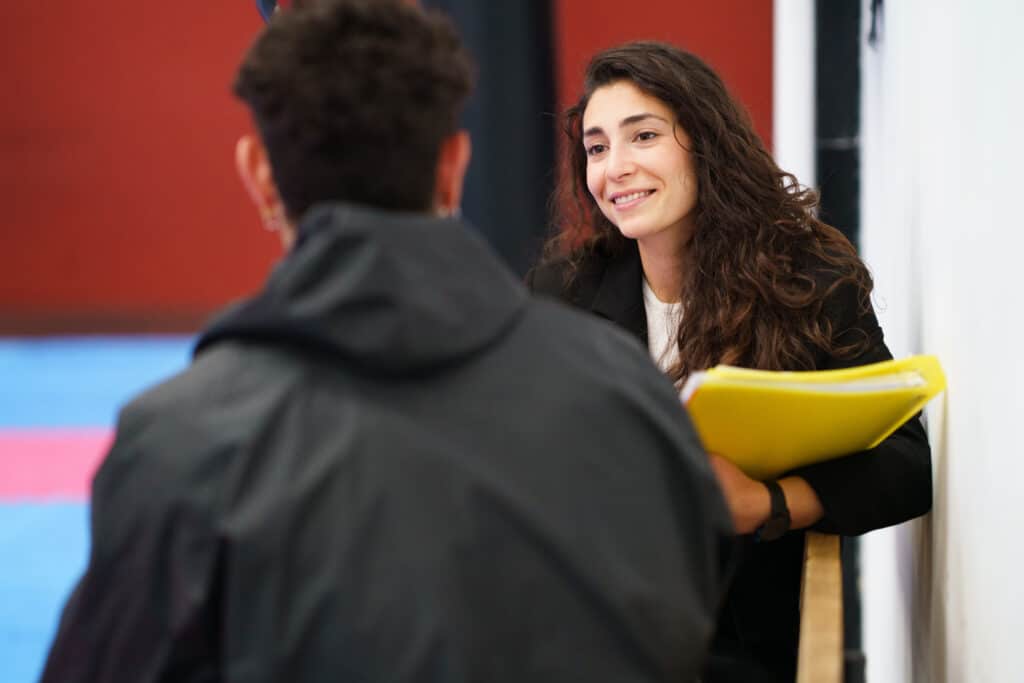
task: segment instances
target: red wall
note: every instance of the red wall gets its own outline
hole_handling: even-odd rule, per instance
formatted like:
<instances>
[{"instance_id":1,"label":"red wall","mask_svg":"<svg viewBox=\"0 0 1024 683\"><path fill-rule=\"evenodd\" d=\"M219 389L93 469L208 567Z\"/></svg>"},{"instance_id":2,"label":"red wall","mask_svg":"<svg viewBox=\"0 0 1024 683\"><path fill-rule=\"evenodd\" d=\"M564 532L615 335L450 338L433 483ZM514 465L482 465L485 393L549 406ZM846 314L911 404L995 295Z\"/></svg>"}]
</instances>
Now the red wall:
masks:
<instances>
[{"instance_id":1,"label":"red wall","mask_svg":"<svg viewBox=\"0 0 1024 683\"><path fill-rule=\"evenodd\" d=\"M0 28L0 61L4 66L5 105L0 108L0 175L4 212L0 243L0 331L48 331L193 328L210 310L257 287L279 250L272 235L264 233L236 178L233 163L233 143L250 126L244 108L229 95L235 67L261 23L253 3L238 0L188 3L126 0L6 3Z\"/></svg>"},{"instance_id":2,"label":"red wall","mask_svg":"<svg viewBox=\"0 0 1024 683\"><path fill-rule=\"evenodd\" d=\"M0 62L3 66L5 103L0 109L0 176L4 213L0 234L0 333L135 330L194 329L209 312L257 287L280 250L273 235L264 233L236 178L232 160L234 142L250 126L243 108L229 93L235 67L261 23L251 0L178 3L131 0L6 2L0 27ZM747 106L761 135L770 143L771 115L772 4L770 0L643 0L625 5L607 0L556 0L557 80L563 105L575 99L586 59L597 49L630 39L651 38L672 41L706 58Z\"/></svg>"},{"instance_id":3,"label":"red wall","mask_svg":"<svg viewBox=\"0 0 1024 683\"><path fill-rule=\"evenodd\" d=\"M670 42L701 57L722 76L730 90L748 108L758 132L770 148L772 125L772 70L773 4L771 0L640 0L625 2L609 0L555 0L555 26L559 99L563 108L575 102L580 93L585 65L594 52L629 40L650 39Z\"/></svg>"}]
</instances>

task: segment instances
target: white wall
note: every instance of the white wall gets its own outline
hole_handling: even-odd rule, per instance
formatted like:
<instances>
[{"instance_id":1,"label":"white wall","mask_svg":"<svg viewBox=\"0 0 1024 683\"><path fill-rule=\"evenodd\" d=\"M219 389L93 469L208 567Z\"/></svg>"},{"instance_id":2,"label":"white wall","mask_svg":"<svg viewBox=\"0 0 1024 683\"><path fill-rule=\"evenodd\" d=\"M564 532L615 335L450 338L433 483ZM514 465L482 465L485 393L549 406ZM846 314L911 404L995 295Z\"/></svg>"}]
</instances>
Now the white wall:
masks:
<instances>
[{"instance_id":1,"label":"white wall","mask_svg":"<svg viewBox=\"0 0 1024 683\"><path fill-rule=\"evenodd\" d=\"M926 410L933 449L934 511L923 520L867 535L861 550L868 683L1024 681L1024 541L1017 540L1024 523L1024 343L1024 223L1018 205L1024 197L1024 4L1015 0L896 0L885 3L879 45L863 48L862 251L876 278L876 307L893 354L932 353L941 357L950 388ZM813 0L775 0L775 153L782 166L813 186ZM863 0L866 37L870 2Z\"/></svg>"},{"instance_id":2,"label":"white wall","mask_svg":"<svg viewBox=\"0 0 1024 683\"><path fill-rule=\"evenodd\" d=\"M773 151L778 165L784 170L794 174L801 184L811 187L816 186L815 171L814 125L815 108L814 97L815 55L814 24L814 0L778 0L773 7Z\"/></svg>"},{"instance_id":3,"label":"white wall","mask_svg":"<svg viewBox=\"0 0 1024 683\"><path fill-rule=\"evenodd\" d=\"M898 356L914 352L937 353L946 369L950 389L928 409L935 479L935 511L921 522L867 535L864 546L863 585L865 638L869 683L916 681L1024 681L1024 545L1017 539L1024 520L1024 449L1021 445L1024 428L1024 352L1018 348L1024 340L1024 224L1019 207L1024 186L1024 5L1013 0L905 0L887 3L879 48L864 50L862 251L876 278L876 305L892 351Z\"/></svg>"}]
</instances>

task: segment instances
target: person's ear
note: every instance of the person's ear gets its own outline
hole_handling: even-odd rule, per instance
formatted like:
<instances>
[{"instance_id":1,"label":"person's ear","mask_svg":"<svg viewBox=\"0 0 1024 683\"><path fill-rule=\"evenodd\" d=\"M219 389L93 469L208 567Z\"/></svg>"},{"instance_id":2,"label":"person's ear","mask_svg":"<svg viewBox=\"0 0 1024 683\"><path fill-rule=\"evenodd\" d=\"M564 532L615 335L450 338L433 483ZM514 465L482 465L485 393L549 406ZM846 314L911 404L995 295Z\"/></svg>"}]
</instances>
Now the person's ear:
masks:
<instances>
[{"instance_id":1,"label":"person's ear","mask_svg":"<svg viewBox=\"0 0 1024 683\"><path fill-rule=\"evenodd\" d=\"M249 134L240 138L236 144L235 155L236 168L242 183L259 213L264 226L271 231L278 232L285 248L289 250L294 240L294 230L287 219L283 203L280 198L273 176L268 154L262 142L257 136Z\"/></svg>"},{"instance_id":2,"label":"person's ear","mask_svg":"<svg viewBox=\"0 0 1024 683\"><path fill-rule=\"evenodd\" d=\"M465 176L471 156L471 140L468 132L463 129L450 135L443 140L439 152L436 173L436 180L435 199L436 209L443 215L457 214L461 203Z\"/></svg>"},{"instance_id":3,"label":"person's ear","mask_svg":"<svg viewBox=\"0 0 1024 683\"><path fill-rule=\"evenodd\" d=\"M265 148L260 140L254 135L244 135L236 142L235 157L236 168L243 185L253 203L262 216L268 213L279 201L276 187L274 183L268 157Z\"/></svg>"}]
</instances>

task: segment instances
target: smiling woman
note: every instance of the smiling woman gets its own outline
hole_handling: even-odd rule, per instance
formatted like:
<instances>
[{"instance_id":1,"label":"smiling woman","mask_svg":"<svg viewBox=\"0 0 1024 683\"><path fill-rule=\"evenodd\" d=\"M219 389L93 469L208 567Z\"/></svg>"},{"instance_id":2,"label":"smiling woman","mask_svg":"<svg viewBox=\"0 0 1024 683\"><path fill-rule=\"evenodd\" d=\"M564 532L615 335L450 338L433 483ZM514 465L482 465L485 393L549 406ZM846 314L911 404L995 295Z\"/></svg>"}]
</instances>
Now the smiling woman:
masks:
<instances>
[{"instance_id":1,"label":"smiling woman","mask_svg":"<svg viewBox=\"0 0 1024 683\"><path fill-rule=\"evenodd\" d=\"M550 242L545 260L526 277L529 287L614 321L644 343L659 366L677 385L692 373L722 363L769 370L818 370L854 366L891 358L869 301L873 281L847 238L816 216L817 195L776 165L742 107L733 99L718 76L700 58L666 44L636 41L597 54L587 67L582 97L565 115L568 158L555 203L557 235ZM749 478L719 454L710 455L740 538L741 555L732 587L726 597L703 681L795 679L801 561L805 527L849 536L901 522L927 512L931 504L930 450L917 416L874 449L790 472L777 481L761 482Z\"/></svg>"},{"instance_id":2,"label":"smiling woman","mask_svg":"<svg viewBox=\"0 0 1024 683\"><path fill-rule=\"evenodd\" d=\"M583 143L587 157L586 183L589 192L608 221L616 225L623 236L636 241L643 261L653 268L659 261L659 255L672 256L669 262L676 261L682 256L694 230L694 212L697 202L697 182L690 150L691 142L688 135L676 125L674 115L667 105L655 97L646 94L630 82L620 81L595 91L583 116ZM648 280L660 302L675 302L678 298L680 284L678 268L669 268Z\"/></svg>"}]
</instances>

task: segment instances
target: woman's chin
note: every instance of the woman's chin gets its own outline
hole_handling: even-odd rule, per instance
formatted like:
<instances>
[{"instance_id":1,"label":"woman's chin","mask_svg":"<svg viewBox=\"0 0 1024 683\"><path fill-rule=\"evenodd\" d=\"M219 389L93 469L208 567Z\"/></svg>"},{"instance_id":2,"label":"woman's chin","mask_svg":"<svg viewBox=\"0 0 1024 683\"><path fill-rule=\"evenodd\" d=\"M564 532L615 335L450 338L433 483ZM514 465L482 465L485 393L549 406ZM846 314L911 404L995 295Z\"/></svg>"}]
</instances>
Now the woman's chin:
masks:
<instances>
[{"instance_id":1,"label":"woman's chin","mask_svg":"<svg viewBox=\"0 0 1024 683\"><path fill-rule=\"evenodd\" d=\"M625 238L636 241L650 240L652 244L668 245L680 242L689 231L688 226L681 222L666 225L658 221L631 220L633 221L623 221L615 226Z\"/></svg>"},{"instance_id":2,"label":"woman's chin","mask_svg":"<svg viewBox=\"0 0 1024 683\"><path fill-rule=\"evenodd\" d=\"M625 223L617 226L618 230L625 238L633 240L640 240L662 231L657 228L647 225Z\"/></svg>"}]
</instances>

